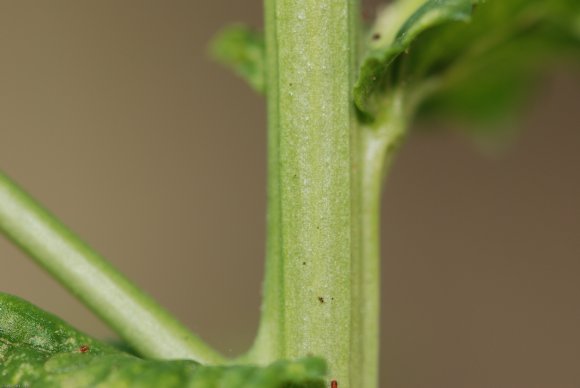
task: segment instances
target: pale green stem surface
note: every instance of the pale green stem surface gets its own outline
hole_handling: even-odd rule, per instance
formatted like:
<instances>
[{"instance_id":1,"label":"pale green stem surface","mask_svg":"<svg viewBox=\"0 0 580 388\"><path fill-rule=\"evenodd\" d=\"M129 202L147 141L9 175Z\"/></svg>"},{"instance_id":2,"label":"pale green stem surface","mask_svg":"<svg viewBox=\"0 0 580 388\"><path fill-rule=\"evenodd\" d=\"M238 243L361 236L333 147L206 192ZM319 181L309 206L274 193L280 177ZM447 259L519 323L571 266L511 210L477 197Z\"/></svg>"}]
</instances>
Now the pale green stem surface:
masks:
<instances>
[{"instance_id":1,"label":"pale green stem surface","mask_svg":"<svg viewBox=\"0 0 580 388\"><path fill-rule=\"evenodd\" d=\"M361 126L355 120L351 93L356 64L356 53L358 5L355 1L307 0L301 1L265 0L266 39L266 78L269 122L268 207L268 228L267 255L261 323L254 348L240 360L267 363L276 359L315 355L327 359L330 379L337 380L341 388L352 387L378 387L379 316L380 306L380 273L379 230L381 189L384 175L406 127L403 93L394 91L384 98L386 107L373 125Z\"/></svg>"},{"instance_id":2,"label":"pale green stem surface","mask_svg":"<svg viewBox=\"0 0 580 388\"><path fill-rule=\"evenodd\" d=\"M348 387L351 380L350 357L351 275L352 227L351 206L354 199L351 193L351 139L354 126L351 90L353 81L354 35L352 18L354 1L310 0L298 1L280 0L266 0L267 86L269 121L269 171L268 241L264 306L261 326L254 352L273 357L294 358L307 355L317 355L325 358L329 365L330 378L338 380L341 387Z\"/></svg>"},{"instance_id":3,"label":"pale green stem surface","mask_svg":"<svg viewBox=\"0 0 580 388\"><path fill-rule=\"evenodd\" d=\"M310 0L301 2L277 1L278 66L280 87L279 104L280 168L280 192L281 196L284 311L284 349L286 357L294 358L312 354L324 357L328 361L330 377L346 384L350 379L350 291L351 227L350 136L351 124L350 89L350 43L347 1Z\"/></svg>"},{"instance_id":4,"label":"pale green stem surface","mask_svg":"<svg viewBox=\"0 0 580 388\"><path fill-rule=\"evenodd\" d=\"M361 371L356 386L373 388L378 386L380 325L380 241L380 208L382 188L385 177L407 127L402 93L394 92L390 98L386 98L385 110L377 120L375 125L362 127L360 131L360 162L358 167L361 172L358 179L360 179L361 203L359 216L360 232L360 252L358 260L353 260L353 279L352 290L353 294L351 367Z\"/></svg>"},{"instance_id":5,"label":"pale green stem surface","mask_svg":"<svg viewBox=\"0 0 580 388\"><path fill-rule=\"evenodd\" d=\"M223 358L190 332L151 298L146 295L83 242L53 216L30 197L4 174L0 173L0 230L10 239L17 244L64 286L108 324L122 338L142 355L153 358L170 359L192 359L205 364L211 364L221 362Z\"/></svg>"},{"instance_id":6,"label":"pale green stem surface","mask_svg":"<svg viewBox=\"0 0 580 388\"><path fill-rule=\"evenodd\" d=\"M279 137L279 109L278 98L279 94L278 65L278 49L276 27L276 9L274 1L264 1L265 25L269 32L265 35L266 43L266 90L268 101L267 107L268 113L268 159L267 220L267 230L265 276L263 287L262 309L258 334L253 346L246 356L242 356L241 361L251 361L266 364L284 356L283 324L284 320L283 269L281 251L281 215Z\"/></svg>"}]
</instances>

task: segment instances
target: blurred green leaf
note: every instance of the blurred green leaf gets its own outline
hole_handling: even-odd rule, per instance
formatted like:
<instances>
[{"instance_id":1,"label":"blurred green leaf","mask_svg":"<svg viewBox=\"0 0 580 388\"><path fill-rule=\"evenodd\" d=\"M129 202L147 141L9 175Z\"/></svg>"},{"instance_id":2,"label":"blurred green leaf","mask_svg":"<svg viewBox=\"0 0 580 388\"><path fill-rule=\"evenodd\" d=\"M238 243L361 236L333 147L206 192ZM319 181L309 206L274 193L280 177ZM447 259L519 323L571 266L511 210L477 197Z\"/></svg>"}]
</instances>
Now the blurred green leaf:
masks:
<instances>
[{"instance_id":1,"label":"blurred green leaf","mask_svg":"<svg viewBox=\"0 0 580 388\"><path fill-rule=\"evenodd\" d=\"M14 296L0 294L0 380L4 385L40 387L126 387L130 386L145 387L222 387L226 388L247 387L325 387L323 377L326 371L325 362L314 357L295 361L279 361L266 367L248 365L204 366L189 360L158 361L140 359L80 333L58 318Z\"/></svg>"},{"instance_id":2,"label":"blurred green leaf","mask_svg":"<svg viewBox=\"0 0 580 388\"><path fill-rule=\"evenodd\" d=\"M557 64L580 59L580 36L575 29L575 20L580 13L580 2L567 0L535 1L510 0L506 1L490 0L476 9L471 24L451 26L439 34L427 35L417 43L417 58L409 58L410 66L420 76L435 79L438 84L436 89L424 102L420 108L420 117L446 117L455 118L471 124L470 128L494 128L501 121L514 115L533 92L542 74ZM430 63L420 65L418 55L422 49L430 58ZM435 48L447 47L447 53Z\"/></svg>"},{"instance_id":3,"label":"blurred green leaf","mask_svg":"<svg viewBox=\"0 0 580 388\"><path fill-rule=\"evenodd\" d=\"M416 2L407 2L404 12L396 4L383 10L384 16L379 16L377 24L372 30L370 38L369 49L363 59L358 78L354 87L354 100L357 107L366 118L372 120L377 113L377 109L381 109L380 97L397 76L391 71L394 60L408 49L416 38L424 31L447 22L469 20L472 9L472 0L428 0L418 7L402 24L392 38L393 26L397 26L401 23L401 19L407 15L409 10L413 10ZM397 13L395 17L390 17L393 12ZM388 19L387 23L381 19Z\"/></svg>"},{"instance_id":4,"label":"blurred green leaf","mask_svg":"<svg viewBox=\"0 0 580 388\"><path fill-rule=\"evenodd\" d=\"M403 23L392 43L381 42L378 48L372 41L380 32L383 25L377 22L369 37L369 49L362 66L360 76L355 87L355 103L367 118L374 118L384 107L384 97L391 89L402 88L407 93L413 109L419 106L419 117L452 117L471 123L473 128L491 128L514 112L532 92L541 73L551 66L567 59L580 60L580 0L499 0L461 1L432 0L425 2ZM402 37L406 37L405 43L401 43ZM392 12L388 7L384 12Z\"/></svg>"},{"instance_id":5,"label":"blurred green leaf","mask_svg":"<svg viewBox=\"0 0 580 388\"><path fill-rule=\"evenodd\" d=\"M234 25L225 29L215 37L211 47L213 56L216 60L230 68L249 83L257 92L265 93L265 45L263 35L245 26L239 25Z\"/></svg>"}]
</instances>

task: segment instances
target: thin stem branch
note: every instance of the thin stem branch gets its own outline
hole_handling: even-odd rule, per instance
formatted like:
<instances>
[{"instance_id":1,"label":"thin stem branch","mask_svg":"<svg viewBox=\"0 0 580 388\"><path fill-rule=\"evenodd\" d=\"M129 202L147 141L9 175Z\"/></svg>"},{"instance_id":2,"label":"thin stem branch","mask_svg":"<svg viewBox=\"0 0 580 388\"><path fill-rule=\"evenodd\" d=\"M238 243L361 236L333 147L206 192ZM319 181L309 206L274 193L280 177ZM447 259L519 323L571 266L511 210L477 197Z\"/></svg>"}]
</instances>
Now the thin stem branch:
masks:
<instances>
[{"instance_id":1,"label":"thin stem branch","mask_svg":"<svg viewBox=\"0 0 580 388\"><path fill-rule=\"evenodd\" d=\"M218 363L222 361L222 357L189 331L151 298L144 293L83 242L74 234L5 175L0 172L0 230L10 239L19 246L82 302L100 317L131 346L144 356L166 359L185 358L208 364Z\"/></svg>"},{"instance_id":2,"label":"thin stem branch","mask_svg":"<svg viewBox=\"0 0 580 388\"><path fill-rule=\"evenodd\" d=\"M359 260L353 260L352 290L353 294L352 329L352 348L351 367L361 371L356 386L365 387L378 387L380 327L379 323L380 309L380 214L381 192L386 175L399 144L406 131L406 124L403 97L401 92L395 92L385 100L385 109L373 127L363 127L360 131L359 187L361 199L361 205L359 213L360 249Z\"/></svg>"}]
</instances>

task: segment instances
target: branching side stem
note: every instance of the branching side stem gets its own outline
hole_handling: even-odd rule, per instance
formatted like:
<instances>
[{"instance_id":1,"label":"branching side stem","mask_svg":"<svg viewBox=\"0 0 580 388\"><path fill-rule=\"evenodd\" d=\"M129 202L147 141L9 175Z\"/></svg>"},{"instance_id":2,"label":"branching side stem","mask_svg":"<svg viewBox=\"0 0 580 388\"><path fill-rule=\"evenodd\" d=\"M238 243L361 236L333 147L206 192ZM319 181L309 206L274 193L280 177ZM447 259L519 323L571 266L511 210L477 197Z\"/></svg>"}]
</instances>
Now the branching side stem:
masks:
<instances>
[{"instance_id":1,"label":"branching side stem","mask_svg":"<svg viewBox=\"0 0 580 388\"><path fill-rule=\"evenodd\" d=\"M189 331L151 298L144 293L88 246L5 175L0 172L0 230L27 253L65 287L101 318L132 347L144 356L162 359L192 359L205 364L221 363L222 359L216 352Z\"/></svg>"},{"instance_id":2,"label":"branching side stem","mask_svg":"<svg viewBox=\"0 0 580 388\"><path fill-rule=\"evenodd\" d=\"M359 379L354 386L367 387L378 387L379 357L380 276L381 272L380 267L380 208L382 188L389 168L407 128L404 96L402 92L395 91L384 100L385 109L373 126L364 126L360 129L359 152L359 189L361 194L360 209L358 216L360 228L360 255L353 257L353 273L352 290L353 294L351 367L360 371Z\"/></svg>"}]
</instances>

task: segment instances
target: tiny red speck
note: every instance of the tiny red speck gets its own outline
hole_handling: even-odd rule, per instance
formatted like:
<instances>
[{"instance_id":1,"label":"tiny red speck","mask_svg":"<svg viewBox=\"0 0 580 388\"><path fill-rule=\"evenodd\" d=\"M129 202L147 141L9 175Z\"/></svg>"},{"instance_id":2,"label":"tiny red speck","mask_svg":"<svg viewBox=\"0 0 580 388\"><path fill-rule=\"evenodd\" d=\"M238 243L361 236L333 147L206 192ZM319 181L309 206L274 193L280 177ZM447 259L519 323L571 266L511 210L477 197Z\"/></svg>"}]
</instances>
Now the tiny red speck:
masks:
<instances>
[{"instance_id":1,"label":"tiny red speck","mask_svg":"<svg viewBox=\"0 0 580 388\"><path fill-rule=\"evenodd\" d=\"M79 351L82 353L85 353L89 351L90 349L88 345L82 345L79 347Z\"/></svg>"},{"instance_id":2,"label":"tiny red speck","mask_svg":"<svg viewBox=\"0 0 580 388\"><path fill-rule=\"evenodd\" d=\"M332 380L331 383L331 388L338 388L338 382L336 380Z\"/></svg>"}]
</instances>

